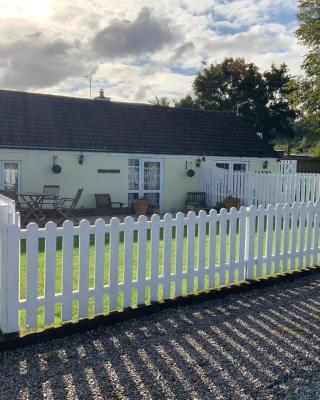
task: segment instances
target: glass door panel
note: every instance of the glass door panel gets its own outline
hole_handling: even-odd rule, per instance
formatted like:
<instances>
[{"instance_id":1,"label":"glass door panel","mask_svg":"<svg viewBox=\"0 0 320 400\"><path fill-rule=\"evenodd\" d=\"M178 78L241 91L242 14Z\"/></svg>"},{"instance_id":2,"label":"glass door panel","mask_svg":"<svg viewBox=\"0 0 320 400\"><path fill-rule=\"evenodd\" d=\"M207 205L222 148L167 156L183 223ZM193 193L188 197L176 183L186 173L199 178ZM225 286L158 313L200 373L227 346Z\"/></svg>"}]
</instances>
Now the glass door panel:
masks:
<instances>
[{"instance_id":1,"label":"glass door panel","mask_svg":"<svg viewBox=\"0 0 320 400\"><path fill-rule=\"evenodd\" d=\"M148 162L144 162L144 190L160 190L160 162L152 162L146 161Z\"/></svg>"},{"instance_id":2,"label":"glass door panel","mask_svg":"<svg viewBox=\"0 0 320 400\"><path fill-rule=\"evenodd\" d=\"M130 159L128 163L128 206L133 207L133 200L141 197L145 197L149 199L151 205L161 207L161 195L162 177L161 173L162 163L163 162L156 160Z\"/></svg>"}]
</instances>

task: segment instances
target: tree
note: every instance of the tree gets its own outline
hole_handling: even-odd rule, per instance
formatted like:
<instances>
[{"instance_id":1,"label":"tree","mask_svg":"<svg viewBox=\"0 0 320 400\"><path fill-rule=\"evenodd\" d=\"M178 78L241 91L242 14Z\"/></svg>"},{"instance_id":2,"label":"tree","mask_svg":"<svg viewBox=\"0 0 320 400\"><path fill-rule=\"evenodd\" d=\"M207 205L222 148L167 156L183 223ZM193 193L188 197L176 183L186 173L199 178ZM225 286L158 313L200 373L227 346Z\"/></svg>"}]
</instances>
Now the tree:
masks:
<instances>
[{"instance_id":1,"label":"tree","mask_svg":"<svg viewBox=\"0 0 320 400\"><path fill-rule=\"evenodd\" d=\"M302 103L303 110L312 118L320 120L320 37L320 0L300 0L298 18L300 25L296 33L301 42L310 49L304 61L303 67L307 75L307 79L302 81L301 80L300 96Z\"/></svg>"},{"instance_id":2,"label":"tree","mask_svg":"<svg viewBox=\"0 0 320 400\"><path fill-rule=\"evenodd\" d=\"M170 107L170 99L164 96L162 97L155 96L153 99L149 100L149 103L153 105L168 107Z\"/></svg>"},{"instance_id":3,"label":"tree","mask_svg":"<svg viewBox=\"0 0 320 400\"><path fill-rule=\"evenodd\" d=\"M295 112L291 109L292 105L288 95L292 91L290 84L292 79L285 64L278 68L272 65L270 70L262 74L254 63L246 63L243 58L227 58L221 63L217 63L209 66L197 74L193 84L194 97L188 96L175 103L180 106L221 111L238 112L256 132L262 132L265 138L270 139L279 135L290 138L295 134L291 127L291 119L295 119Z\"/></svg>"},{"instance_id":4,"label":"tree","mask_svg":"<svg viewBox=\"0 0 320 400\"><path fill-rule=\"evenodd\" d=\"M179 100L174 101L174 103L175 107L190 108L199 108L199 107L196 101L189 95L187 95L187 96Z\"/></svg>"},{"instance_id":5,"label":"tree","mask_svg":"<svg viewBox=\"0 0 320 400\"><path fill-rule=\"evenodd\" d=\"M288 146L287 152L290 154L292 141L294 138L296 133L293 124L297 116L297 112L294 108L293 103L290 99L292 95L296 90L296 84L290 76L288 72L288 67L283 63L279 68L272 64L270 71L267 71L263 74L266 84L268 99L268 106L269 116L268 120L269 128L269 136L279 139L286 139Z\"/></svg>"}]
</instances>

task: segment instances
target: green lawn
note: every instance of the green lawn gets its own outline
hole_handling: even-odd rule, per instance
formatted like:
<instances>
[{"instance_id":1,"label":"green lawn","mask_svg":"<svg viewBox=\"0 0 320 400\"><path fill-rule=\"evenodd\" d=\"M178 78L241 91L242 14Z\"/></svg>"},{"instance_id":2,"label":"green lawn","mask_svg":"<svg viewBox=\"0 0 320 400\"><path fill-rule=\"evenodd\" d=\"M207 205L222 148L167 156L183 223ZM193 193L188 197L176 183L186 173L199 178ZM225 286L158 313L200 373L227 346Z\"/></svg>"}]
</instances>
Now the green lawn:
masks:
<instances>
[{"instance_id":1,"label":"green lawn","mask_svg":"<svg viewBox=\"0 0 320 400\"><path fill-rule=\"evenodd\" d=\"M45 258L44 245L44 239L39 239L39 245L38 262L39 266L38 273L39 282L38 287L38 296L44 295L44 262ZM56 265L56 293L60 293L62 285L62 238L57 238ZM25 241L22 241L21 246L20 281L20 296L23 300L26 295L26 264ZM73 290L77 290L79 282L79 240L77 235L74 240L73 277ZM93 234L90 238L89 267L89 286L94 287L95 246ZM106 234L105 241L105 274L104 282L107 286L109 282L109 234ZM124 244L123 237L121 236L119 252L119 273L118 282L123 282L123 266ZM133 281L137 276L137 265L138 251L137 234L134 239L133 252ZM150 277L150 239L148 236L146 250L146 278ZM175 246L174 229L171 250L171 271L175 272ZM161 237L160 243L159 260L159 274L162 275L163 265L163 241ZM57 304L55 308L55 325L61 325L61 305ZM184 272L187 267L187 238L185 233L184 242L183 265ZM44 328L43 317L43 307L39 307L38 312L38 328ZM89 298L89 317L94 317L94 298ZM20 320L21 330L25 330L25 310L20 310ZM198 238L196 231L194 265L197 266L198 260ZM219 234L217 234L216 241L216 262L217 266L219 262L219 245L220 241ZM207 233L206 240L206 244L205 265L208 266L208 258L209 236ZM74 300L73 309L73 319L77 321L78 303ZM104 313L108 313L109 309L108 299L108 295L105 295L104 302ZM229 239L227 236L226 247L226 260L228 263L229 257ZM136 290L132 289L132 306L136 306ZM150 288L146 287L145 298L147 304L150 300ZM121 310L123 298L121 291L118 297L118 309ZM229 275L226 270L225 283L237 283L237 270L235 276L235 282L228 282ZM237 234L236 239L236 261L237 259L239 244ZM257 234L254 240L254 250L256 256L257 250ZM158 298L162 299L162 288L159 284L158 293ZM187 294L185 279L182 284L183 290L183 294ZM196 277L194 280L194 292L197 292L198 287ZM174 297L174 284L172 281L171 290L171 296ZM206 275L205 280L205 289L208 289L208 278ZM216 278L216 286L219 286L219 276L217 273ZM275 248L275 237L273 237L273 252ZM283 235L281 235L281 247L283 244ZM289 236L289 252L290 250L291 239ZM265 265L262 270L265 271Z\"/></svg>"}]
</instances>

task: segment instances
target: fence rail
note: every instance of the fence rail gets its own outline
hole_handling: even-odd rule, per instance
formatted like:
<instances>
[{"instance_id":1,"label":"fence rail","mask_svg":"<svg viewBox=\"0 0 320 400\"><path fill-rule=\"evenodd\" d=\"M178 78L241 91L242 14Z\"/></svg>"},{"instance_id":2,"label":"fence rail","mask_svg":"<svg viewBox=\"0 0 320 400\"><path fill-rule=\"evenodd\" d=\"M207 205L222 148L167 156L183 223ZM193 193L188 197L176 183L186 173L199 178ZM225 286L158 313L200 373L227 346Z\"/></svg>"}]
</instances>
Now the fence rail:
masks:
<instances>
[{"instance_id":1,"label":"fence rail","mask_svg":"<svg viewBox=\"0 0 320 400\"><path fill-rule=\"evenodd\" d=\"M107 226L101 218L92 226L84 219L78 227L68 220L61 227L57 227L54 222L49 222L44 229L31 222L25 230L14 224L1 224L1 250L0 325L2 332L8 333L31 328L37 328L79 319L168 298L228 285L245 280L263 277L317 265L319 254L320 203L304 203L291 206L287 204L267 207L232 209L230 213L223 209L219 214L212 209L208 216L204 210L197 215L191 212L186 216L179 212L175 219L167 213L162 221L158 215L153 215L150 222L142 215L136 223L132 217L126 217L124 224L114 217ZM5 220L4 215L6 211L0 207L1 221Z\"/></svg>"},{"instance_id":2,"label":"fence rail","mask_svg":"<svg viewBox=\"0 0 320 400\"><path fill-rule=\"evenodd\" d=\"M242 205L248 206L253 205L257 206L261 205L265 207L269 204L275 205L279 203L309 202L307 201L315 202L320 201L320 174L288 173L245 172L237 171L232 171L211 167L201 167L199 191L206 193L206 199L208 207L215 207L218 203L222 203L228 196L233 196L239 198Z\"/></svg>"}]
</instances>

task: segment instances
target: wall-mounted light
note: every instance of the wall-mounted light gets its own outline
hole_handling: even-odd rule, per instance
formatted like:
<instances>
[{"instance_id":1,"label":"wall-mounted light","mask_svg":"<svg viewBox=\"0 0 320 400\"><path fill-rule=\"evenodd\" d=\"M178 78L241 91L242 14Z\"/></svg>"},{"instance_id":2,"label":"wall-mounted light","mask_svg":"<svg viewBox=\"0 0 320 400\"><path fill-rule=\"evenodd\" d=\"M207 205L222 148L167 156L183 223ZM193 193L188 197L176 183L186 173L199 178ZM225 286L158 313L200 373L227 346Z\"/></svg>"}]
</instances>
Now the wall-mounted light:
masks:
<instances>
[{"instance_id":1,"label":"wall-mounted light","mask_svg":"<svg viewBox=\"0 0 320 400\"><path fill-rule=\"evenodd\" d=\"M79 156L78 162L81 166L84 162L84 155L81 153Z\"/></svg>"},{"instance_id":2,"label":"wall-mounted light","mask_svg":"<svg viewBox=\"0 0 320 400\"><path fill-rule=\"evenodd\" d=\"M203 163L204 162L206 161L206 157L203 156L202 159Z\"/></svg>"},{"instance_id":3,"label":"wall-mounted light","mask_svg":"<svg viewBox=\"0 0 320 400\"><path fill-rule=\"evenodd\" d=\"M199 157L196 161L196 167L200 167L201 165L201 160Z\"/></svg>"},{"instance_id":4,"label":"wall-mounted light","mask_svg":"<svg viewBox=\"0 0 320 400\"><path fill-rule=\"evenodd\" d=\"M263 169L267 169L269 164L267 159L266 161L264 161L262 165Z\"/></svg>"}]
</instances>

